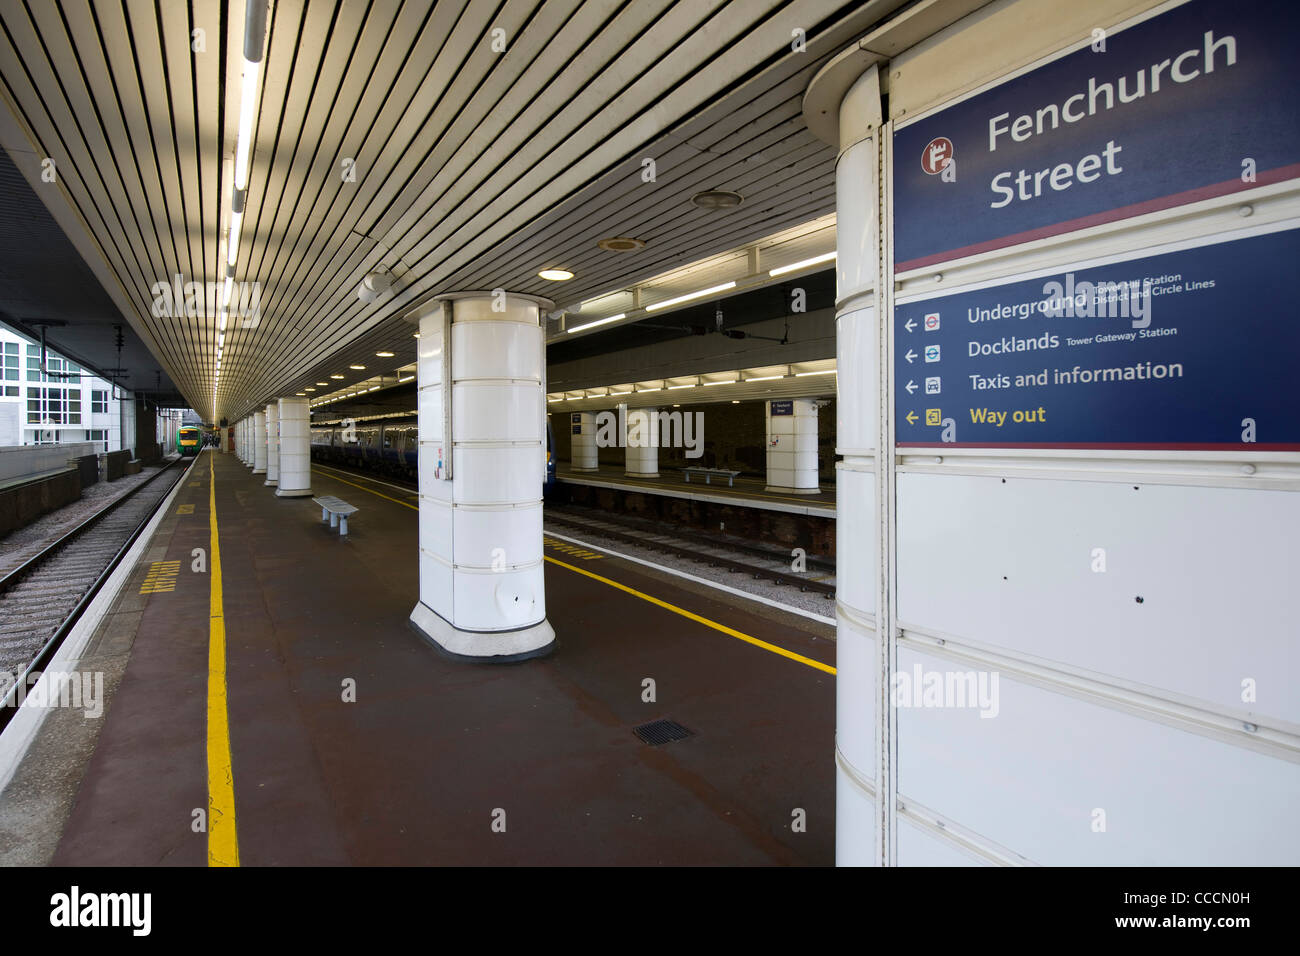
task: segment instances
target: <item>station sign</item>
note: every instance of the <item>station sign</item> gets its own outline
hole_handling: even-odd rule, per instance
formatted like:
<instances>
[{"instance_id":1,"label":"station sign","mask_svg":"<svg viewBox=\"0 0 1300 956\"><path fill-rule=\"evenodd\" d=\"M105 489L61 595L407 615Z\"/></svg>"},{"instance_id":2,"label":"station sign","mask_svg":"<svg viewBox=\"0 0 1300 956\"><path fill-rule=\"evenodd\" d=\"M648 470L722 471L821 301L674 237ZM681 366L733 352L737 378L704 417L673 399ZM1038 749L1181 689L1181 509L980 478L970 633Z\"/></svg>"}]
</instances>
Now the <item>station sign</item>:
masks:
<instances>
[{"instance_id":1,"label":"station sign","mask_svg":"<svg viewBox=\"0 0 1300 956\"><path fill-rule=\"evenodd\" d=\"M771 416L793 416L793 400L771 400L769 404Z\"/></svg>"},{"instance_id":2,"label":"station sign","mask_svg":"<svg viewBox=\"0 0 1300 956\"><path fill-rule=\"evenodd\" d=\"M1300 324L1296 320L1294 281L1300 257L1300 230L1291 229L911 302L896 306L894 354L896 443L901 447L973 447L1300 451L1300 394L1293 369L1300 350Z\"/></svg>"},{"instance_id":3,"label":"station sign","mask_svg":"<svg viewBox=\"0 0 1300 956\"><path fill-rule=\"evenodd\" d=\"M1240 3L1193 0L1119 31L1095 30L1089 45L897 129L894 138L894 270L900 272L1300 177L1300 72L1294 65L1300 44L1300 5L1291 0L1252 0Z\"/></svg>"}]
</instances>

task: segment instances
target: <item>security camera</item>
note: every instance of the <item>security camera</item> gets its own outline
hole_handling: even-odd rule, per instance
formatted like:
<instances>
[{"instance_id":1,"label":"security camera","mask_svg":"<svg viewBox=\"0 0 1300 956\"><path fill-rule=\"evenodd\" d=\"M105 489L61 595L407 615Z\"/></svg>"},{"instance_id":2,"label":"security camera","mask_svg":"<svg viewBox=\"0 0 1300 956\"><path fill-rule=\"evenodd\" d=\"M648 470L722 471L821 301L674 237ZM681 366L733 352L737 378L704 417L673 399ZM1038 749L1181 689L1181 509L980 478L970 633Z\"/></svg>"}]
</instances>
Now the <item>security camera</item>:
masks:
<instances>
[{"instance_id":1,"label":"security camera","mask_svg":"<svg viewBox=\"0 0 1300 956\"><path fill-rule=\"evenodd\" d=\"M393 279L392 274L384 270L367 274L357 289L357 296L364 304L371 304L391 288Z\"/></svg>"}]
</instances>

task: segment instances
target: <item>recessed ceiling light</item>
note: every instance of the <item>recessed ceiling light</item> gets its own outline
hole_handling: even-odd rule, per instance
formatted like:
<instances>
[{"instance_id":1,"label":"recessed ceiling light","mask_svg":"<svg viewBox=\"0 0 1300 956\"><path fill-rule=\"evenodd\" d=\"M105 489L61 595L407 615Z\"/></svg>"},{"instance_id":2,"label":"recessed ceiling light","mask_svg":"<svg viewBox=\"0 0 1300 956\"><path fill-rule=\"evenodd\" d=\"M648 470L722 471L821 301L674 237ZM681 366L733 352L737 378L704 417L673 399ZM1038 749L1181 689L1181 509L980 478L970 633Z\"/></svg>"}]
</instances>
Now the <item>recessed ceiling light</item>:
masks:
<instances>
[{"instance_id":1,"label":"recessed ceiling light","mask_svg":"<svg viewBox=\"0 0 1300 956\"><path fill-rule=\"evenodd\" d=\"M339 380L344 378L344 375L340 374L332 374L329 378Z\"/></svg>"},{"instance_id":2,"label":"recessed ceiling light","mask_svg":"<svg viewBox=\"0 0 1300 956\"><path fill-rule=\"evenodd\" d=\"M703 191L692 196L691 202L700 208L709 209L733 208L742 204L744 198L739 193L732 191L715 189Z\"/></svg>"},{"instance_id":3,"label":"recessed ceiling light","mask_svg":"<svg viewBox=\"0 0 1300 956\"><path fill-rule=\"evenodd\" d=\"M299 392L295 395L305 397L306 393L304 392Z\"/></svg>"},{"instance_id":4,"label":"recessed ceiling light","mask_svg":"<svg viewBox=\"0 0 1300 956\"><path fill-rule=\"evenodd\" d=\"M360 364L353 364L348 367L354 370L364 370L367 366Z\"/></svg>"},{"instance_id":5,"label":"recessed ceiling light","mask_svg":"<svg viewBox=\"0 0 1300 956\"><path fill-rule=\"evenodd\" d=\"M414 338L418 339L421 337L419 332L416 332L412 334Z\"/></svg>"},{"instance_id":6,"label":"recessed ceiling light","mask_svg":"<svg viewBox=\"0 0 1300 956\"><path fill-rule=\"evenodd\" d=\"M318 382L314 384L318 385L316 386L327 386L329 382Z\"/></svg>"},{"instance_id":7,"label":"recessed ceiling light","mask_svg":"<svg viewBox=\"0 0 1300 956\"><path fill-rule=\"evenodd\" d=\"M395 353L388 351L381 351L376 353L376 357L383 357L385 358L394 357Z\"/></svg>"},{"instance_id":8,"label":"recessed ceiling light","mask_svg":"<svg viewBox=\"0 0 1300 956\"><path fill-rule=\"evenodd\" d=\"M545 269L538 273L539 277L553 281L567 281L574 277L574 273L561 269Z\"/></svg>"},{"instance_id":9,"label":"recessed ceiling light","mask_svg":"<svg viewBox=\"0 0 1300 956\"><path fill-rule=\"evenodd\" d=\"M598 240L597 244L599 248L615 252L630 252L644 248L646 244L644 240L626 237L612 237Z\"/></svg>"},{"instance_id":10,"label":"recessed ceiling light","mask_svg":"<svg viewBox=\"0 0 1300 956\"><path fill-rule=\"evenodd\" d=\"M309 392L313 392L316 390L315 387L307 387L306 386L305 391Z\"/></svg>"}]
</instances>

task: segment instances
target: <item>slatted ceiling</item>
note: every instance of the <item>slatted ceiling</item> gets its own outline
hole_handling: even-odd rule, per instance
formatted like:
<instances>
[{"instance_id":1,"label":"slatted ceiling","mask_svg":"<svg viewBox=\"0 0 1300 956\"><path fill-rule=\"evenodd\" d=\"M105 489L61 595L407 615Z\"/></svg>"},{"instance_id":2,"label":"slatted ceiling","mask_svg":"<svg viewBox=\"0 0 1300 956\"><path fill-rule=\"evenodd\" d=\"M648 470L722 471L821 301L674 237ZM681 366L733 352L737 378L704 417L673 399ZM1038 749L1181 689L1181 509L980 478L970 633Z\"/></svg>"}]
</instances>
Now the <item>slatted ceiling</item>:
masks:
<instances>
[{"instance_id":1,"label":"slatted ceiling","mask_svg":"<svg viewBox=\"0 0 1300 956\"><path fill-rule=\"evenodd\" d=\"M547 0L346 4L285 0L273 6L237 280L263 283L262 322L254 331L228 325L222 382L223 414L234 417L298 381L295 392L333 370L342 354L380 370L372 353L387 345L405 365L414 340L395 316L430 293L474 285L554 296L589 286L592 293L788 224L789 216L821 214L833 204L833 155L801 132L798 97L821 52L783 56L793 25L810 29L845 6L832 0L679 2ZM4 80L41 148L61 143L70 163L92 171L64 185L140 312L131 321L145 330L167 368L201 411L210 395L214 321L151 318L148 287L172 273L219 283L225 261L218 242L236 133L244 6L213 1L31 3L0 11L8 39L0 53ZM354 287L379 261L393 267L400 260L412 269L379 309L356 301ZM626 203L610 201L609 183L639 185L639 156L672 154L675 173ZM719 216L683 205L697 189L733 184L748 196L744 207ZM614 256L593 247L598 237L649 232L653 247L631 256ZM538 267L568 261L580 276L562 290L535 277ZM726 91L729 104L706 121L680 122ZM491 52L489 32L496 25L508 30L508 53ZM337 163L345 156L357 159L357 182L343 184ZM25 82L10 44L17 46L46 98ZM188 50L194 25L207 31L207 53ZM78 83L47 85L54 74L70 70ZM853 38L847 34L824 41L836 49ZM733 87L744 76L753 80L739 96ZM625 179L610 179L611 168L632 171Z\"/></svg>"}]
</instances>

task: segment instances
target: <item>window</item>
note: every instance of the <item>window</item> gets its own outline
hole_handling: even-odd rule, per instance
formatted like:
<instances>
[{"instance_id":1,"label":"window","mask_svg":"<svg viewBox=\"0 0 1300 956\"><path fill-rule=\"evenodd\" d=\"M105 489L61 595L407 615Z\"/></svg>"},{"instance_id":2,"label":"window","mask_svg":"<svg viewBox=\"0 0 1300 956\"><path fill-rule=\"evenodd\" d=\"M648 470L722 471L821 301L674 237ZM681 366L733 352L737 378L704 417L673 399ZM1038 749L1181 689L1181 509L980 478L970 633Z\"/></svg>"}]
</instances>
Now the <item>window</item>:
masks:
<instances>
[{"instance_id":1,"label":"window","mask_svg":"<svg viewBox=\"0 0 1300 956\"><path fill-rule=\"evenodd\" d=\"M16 386L4 386L4 397L20 397L20 387L15 385Z\"/></svg>"},{"instance_id":2,"label":"window","mask_svg":"<svg viewBox=\"0 0 1300 956\"><path fill-rule=\"evenodd\" d=\"M3 370L0 376L6 381L20 381L19 356L19 343L7 342L3 344Z\"/></svg>"},{"instance_id":3,"label":"window","mask_svg":"<svg viewBox=\"0 0 1300 956\"><path fill-rule=\"evenodd\" d=\"M108 451L108 429L91 429L86 432L87 438L85 440L95 442L102 442L104 450Z\"/></svg>"},{"instance_id":4,"label":"window","mask_svg":"<svg viewBox=\"0 0 1300 956\"><path fill-rule=\"evenodd\" d=\"M52 424L75 425L81 424L81 393L79 389L42 388L27 388L27 424Z\"/></svg>"},{"instance_id":5,"label":"window","mask_svg":"<svg viewBox=\"0 0 1300 956\"><path fill-rule=\"evenodd\" d=\"M28 343L26 349L27 381L43 382L47 380L47 377L43 375L40 369L40 347Z\"/></svg>"},{"instance_id":6,"label":"window","mask_svg":"<svg viewBox=\"0 0 1300 956\"><path fill-rule=\"evenodd\" d=\"M106 413L108 410L108 392L104 390L92 390L91 397L91 413Z\"/></svg>"}]
</instances>

